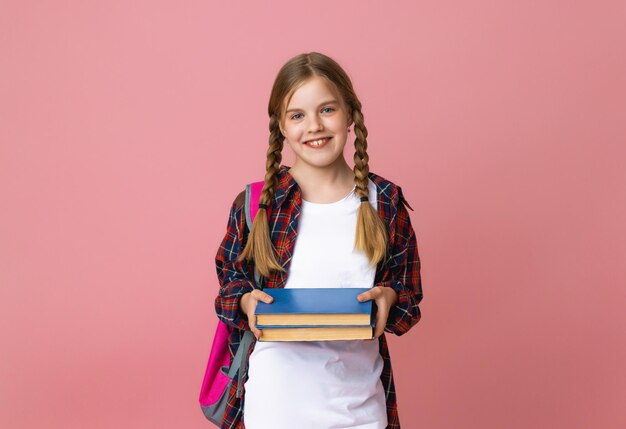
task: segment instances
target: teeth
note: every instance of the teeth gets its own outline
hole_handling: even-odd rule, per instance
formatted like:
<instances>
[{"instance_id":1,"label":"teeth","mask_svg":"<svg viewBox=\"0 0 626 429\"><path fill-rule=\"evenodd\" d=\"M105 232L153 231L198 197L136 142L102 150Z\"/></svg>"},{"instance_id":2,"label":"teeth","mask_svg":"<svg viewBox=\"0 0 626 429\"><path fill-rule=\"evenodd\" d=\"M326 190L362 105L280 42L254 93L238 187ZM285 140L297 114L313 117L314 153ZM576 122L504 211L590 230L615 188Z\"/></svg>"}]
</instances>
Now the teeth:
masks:
<instances>
[{"instance_id":1,"label":"teeth","mask_svg":"<svg viewBox=\"0 0 626 429\"><path fill-rule=\"evenodd\" d=\"M319 146L326 142L328 139L329 138L325 138L323 139L322 139L311 141L305 143L311 146Z\"/></svg>"}]
</instances>

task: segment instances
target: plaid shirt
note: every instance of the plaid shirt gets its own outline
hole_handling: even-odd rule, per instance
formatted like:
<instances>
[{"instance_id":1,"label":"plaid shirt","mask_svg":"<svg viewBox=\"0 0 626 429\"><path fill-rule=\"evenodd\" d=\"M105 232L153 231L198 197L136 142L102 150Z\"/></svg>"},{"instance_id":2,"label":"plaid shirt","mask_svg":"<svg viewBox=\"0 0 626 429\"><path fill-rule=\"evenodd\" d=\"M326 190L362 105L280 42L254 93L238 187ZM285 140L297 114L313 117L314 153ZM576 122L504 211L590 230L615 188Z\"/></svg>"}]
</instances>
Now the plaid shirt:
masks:
<instances>
[{"instance_id":1,"label":"plaid shirt","mask_svg":"<svg viewBox=\"0 0 626 429\"><path fill-rule=\"evenodd\" d=\"M400 187L370 172L368 177L376 184L378 210L388 228L391 249L377 267L374 286L392 287L398 293L398 302L391 309L384 332L401 336L420 320L421 314L418 305L422 298L419 255L415 235L406 206L410 208L404 198ZM234 357L244 332L249 329L246 315L239 310L239 301L242 295L260 287L255 284L253 263L235 261L245 245L248 232L244 210L244 191L237 196L231 207L226 233L216 254L216 268L221 289L215 300L215 308L218 318L234 328L229 337L229 353ZM300 188L288 171L289 167L281 166L278 175L279 183L269 209L269 223L272 241L277 251L278 263L288 270L295 244L298 218L301 208L302 197ZM380 353L384 362L381 380L385 391L388 422L387 429L400 429L392 367L386 338L384 334L379 337ZM243 414L244 388L236 397L237 381L236 376L230 390L221 429L244 429ZM274 272L267 278L263 278L261 288L285 288L288 272ZM254 338L247 356L248 360L256 342ZM247 381L247 369L242 380Z\"/></svg>"}]
</instances>

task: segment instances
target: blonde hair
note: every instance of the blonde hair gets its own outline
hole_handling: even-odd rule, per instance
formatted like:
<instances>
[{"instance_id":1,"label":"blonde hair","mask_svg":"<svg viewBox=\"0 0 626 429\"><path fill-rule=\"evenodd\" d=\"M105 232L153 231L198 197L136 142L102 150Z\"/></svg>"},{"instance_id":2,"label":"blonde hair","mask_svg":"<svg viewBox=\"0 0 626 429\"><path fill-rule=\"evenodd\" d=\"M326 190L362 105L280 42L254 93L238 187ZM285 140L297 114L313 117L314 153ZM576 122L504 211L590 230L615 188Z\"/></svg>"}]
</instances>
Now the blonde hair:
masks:
<instances>
[{"instance_id":1,"label":"blonde hair","mask_svg":"<svg viewBox=\"0 0 626 429\"><path fill-rule=\"evenodd\" d=\"M351 82L348 76L338 63L331 58L318 52L311 52L298 55L289 60L280 70L274 82L268 106L270 136L267 154L265 179L260 198L260 203L270 206L278 183L277 174L280 168L284 138L280 129L280 124L291 96L298 87L314 76L318 76L326 80L332 90L338 93L354 123L355 141L354 168L355 192L358 197L369 196L368 177L369 172L367 148L367 130L361 110L361 104L355 93ZM237 260L253 260L258 271L263 277L269 277L271 271L286 271L277 261L277 255L271 240L266 208L259 207L251 228L246 245ZM355 249L365 252L372 266L376 266L386 254L388 237L386 225L380 216L368 201L362 201L358 211L355 242Z\"/></svg>"}]
</instances>

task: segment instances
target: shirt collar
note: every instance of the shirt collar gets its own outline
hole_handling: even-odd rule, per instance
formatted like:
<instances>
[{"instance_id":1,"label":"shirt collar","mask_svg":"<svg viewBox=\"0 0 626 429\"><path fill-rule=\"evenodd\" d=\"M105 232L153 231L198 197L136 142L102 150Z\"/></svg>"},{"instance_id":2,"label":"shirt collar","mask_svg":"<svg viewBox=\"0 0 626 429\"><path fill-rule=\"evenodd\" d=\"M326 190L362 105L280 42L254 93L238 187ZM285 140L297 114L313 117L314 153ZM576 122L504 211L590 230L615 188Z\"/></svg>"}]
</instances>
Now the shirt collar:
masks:
<instances>
[{"instance_id":1,"label":"shirt collar","mask_svg":"<svg viewBox=\"0 0 626 429\"><path fill-rule=\"evenodd\" d=\"M278 173L277 171L278 183L275 193L275 204L276 208L280 208L287 199L287 197L292 189L299 190L299 186L291 174L287 171L292 167L284 165L280 165ZM370 172L368 175L369 179L373 181L376 186L378 197L377 195L379 207L383 200L383 196L384 194L387 198L390 187L386 186L381 189L380 183L383 179Z\"/></svg>"}]
</instances>

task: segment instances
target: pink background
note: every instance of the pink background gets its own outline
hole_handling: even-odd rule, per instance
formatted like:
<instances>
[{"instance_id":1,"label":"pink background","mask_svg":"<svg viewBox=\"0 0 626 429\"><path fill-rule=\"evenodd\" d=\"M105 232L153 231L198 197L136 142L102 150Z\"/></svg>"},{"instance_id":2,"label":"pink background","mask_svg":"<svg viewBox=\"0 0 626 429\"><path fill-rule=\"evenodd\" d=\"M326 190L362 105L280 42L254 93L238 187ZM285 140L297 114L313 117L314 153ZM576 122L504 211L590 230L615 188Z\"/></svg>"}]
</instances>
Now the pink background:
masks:
<instances>
[{"instance_id":1,"label":"pink background","mask_svg":"<svg viewBox=\"0 0 626 429\"><path fill-rule=\"evenodd\" d=\"M404 337L389 336L402 428L625 428L626 292L626 149L626 7L624 2L435 1L203 2L106 1L4 2L0 19L0 303L0 426L4 428L209 428L196 402L215 324L214 299L218 289L213 258L225 230L229 205L245 183L262 177L267 139L267 100L279 66L298 53L315 50L335 57L351 76L364 108L372 170L401 185L410 204L421 257L424 293L422 321Z\"/></svg>"}]
</instances>

